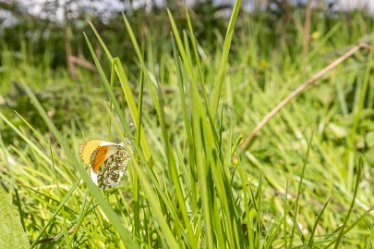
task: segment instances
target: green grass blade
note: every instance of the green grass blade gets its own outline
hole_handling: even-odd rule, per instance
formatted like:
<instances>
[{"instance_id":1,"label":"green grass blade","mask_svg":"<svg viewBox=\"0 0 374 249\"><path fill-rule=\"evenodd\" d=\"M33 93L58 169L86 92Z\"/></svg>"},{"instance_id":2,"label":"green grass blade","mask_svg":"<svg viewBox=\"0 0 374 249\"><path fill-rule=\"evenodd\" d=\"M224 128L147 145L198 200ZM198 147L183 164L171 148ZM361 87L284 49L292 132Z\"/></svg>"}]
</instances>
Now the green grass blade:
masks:
<instances>
[{"instance_id":1,"label":"green grass blade","mask_svg":"<svg viewBox=\"0 0 374 249\"><path fill-rule=\"evenodd\" d=\"M308 243L308 247L311 248L313 248L314 235L318 224L320 219L321 219L322 215L325 210L327 206L330 201L330 199L328 199L325 203L315 222L311 231L310 236Z\"/></svg>"},{"instance_id":2,"label":"green grass blade","mask_svg":"<svg viewBox=\"0 0 374 249\"><path fill-rule=\"evenodd\" d=\"M219 103L224 76L227 62L232 40L234 33L235 26L240 9L243 0L237 0L235 3L229 22L227 29L220 63L216 76L214 83L214 88L211 101L210 110L210 114L213 121L215 121Z\"/></svg>"},{"instance_id":3,"label":"green grass blade","mask_svg":"<svg viewBox=\"0 0 374 249\"><path fill-rule=\"evenodd\" d=\"M140 141L142 146L142 150L145 156L147 161L151 161L152 156L151 155L149 146L145 135L144 130L140 129L141 125L139 122L139 116L138 118L139 113L134 97L127 78L119 59L117 57L113 60L116 67L116 70L124 93L134 122L136 128L141 130L140 131L140 136L141 134Z\"/></svg>"},{"instance_id":4,"label":"green grass blade","mask_svg":"<svg viewBox=\"0 0 374 249\"><path fill-rule=\"evenodd\" d=\"M338 229L340 230L335 242L334 249L340 248L339 247L339 245L344 235L344 230L350 217L352 211L355 203L358 190L360 181L362 167L363 165L362 159L360 157L360 159L357 171L356 183L355 186L353 196L348 213L347 213L343 222L343 225Z\"/></svg>"},{"instance_id":5,"label":"green grass blade","mask_svg":"<svg viewBox=\"0 0 374 249\"><path fill-rule=\"evenodd\" d=\"M90 24L93 31L100 44L104 50L111 63L111 65L116 73L120 82L124 94L132 116L132 118L136 128L139 129L140 125L138 122L138 110L135 99L134 100L134 95L130 87L128 79L120 61L119 58L114 58L109 51L105 44L100 35L92 24ZM106 84L108 81L106 77L104 77L105 73L104 73L100 64L96 57L91 45L86 35L84 34L86 41L89 45L90 50L95 62L95 64L98 68L99 73L108 92L113 88L108 86L112 84ZM145 136L144 132L141 132L141 140L142 150L146 157L149 162L151 160L151 156L149 146ZM115 104L116 113L120 116L121 121L124 126L127 126L121 111L118 104L117 108ZM114 101L110 94L109 98L111 102ZM141 56L139 47L139 56ZM126 131L127 135L128 133L127 129Z\"/></svg>"},{"instance_id":6,"label":"green grass blade","mask_svg":"<svg viewBox=\"0 0 374 249\"><path fill-rule=\"evenodd\" d=\"M157 219L159 223L160 228L164 235L164 238L163 238L170 248L180 248L180 244L178 244L178 243L165 219L164 215L159 204L159 202L156 198L157 194L153 191L151 186L142 170L136 164L135 168L138 174L141 185L147 197L148 202L153 211L155 216Z\"/></svg>"},{"instance_id":7,"label":"green grass blade","mask_svg":"<svg viewBox=\"0 0 374 249\"><path fill-rule=\"evenodd\" d=\"M48 227L56 217L59 212L65 205L71 196L78 186L79 184L79 180L77 180L72 186L61 201L58 207L54 212L52 216L45 226L44 227L40 232L38 236L36 237L35 241L31 244L30 248L34 248L39 242L41 238L45 232Z\"/></svg>"},{"instance_id":8,"label":"green grass blade","mask_svg":"<svg viewBox=\"0 0 374 249\"><path fill-rule=\"evenodd\" d=\"M304 245L305 239L305 238L297 222L297 218L299 210L299 202L302 189L303 180L305 175L305 170L308 163L310 151L311 149L314 133L313 132L308 142L308 145L306 154L303 161L303 166L302 170L298 187L297 194L295 202L294 214L292 218L293 219L293 223L294 225L291 234L290 243L290 247L292 247L294 233L296 229Z\"/></svg>"},{"instance_id":9,"label":"green grass blade","mask_svg":"<svg viewBox=\"0 0 374 249\"><path fill-rule=\"evenodd\" d=\"M71 149L64 137L57 129L50 119L45 111L35 96L26 84L22 84L25 90L31 101L52 133L56 138L59 143L66 154L67 158L71 161L73 165L76 165L76 168L84 181L88 188L96 199L99 204L111 223L118 233L123 241L128 247L133 248L139 248L136 242L132 240L131 236L127 229L123 225L117 215L105 199L103 195L99 190L94 184L82 166L82 164L77 158L75 154Z\"/></svg>"},{"instance_id":10,"label":"green grass blade","mask_svg":"<svg viewBox=\"0 0 374 249\"><path fill-rule=\"evenodd\" d=\"M124 129L125 129L128 134L130 134L127 123L125 119L124 115L116 98L115 97L109 82L100 63L97 58L94 51L92 46L88 38L84 32L84 36L85 38L87 43L95 64L97 68L105 87L110 99L114 106L117 114L120 119Z\"/></svg>"},{"instance_id":11,"label":"green grass blade","mask_svg":"<svg viewBox=\"0 0 374 249\"><path fill-rule=\"evenodd\" d=\"M169 9L167 11L172 28L173 33L174 35L175 41L177 45L180 55L184 64L188 76L192 82L195 88L196 86L196 80L192 65L191 66L190 61L188 58L187 53L183 45L183 43L176 24L174 19Z\"/></svg>"},{"instance_id":12,"label":"green grass blade","mask_svg":"<svg viewBox=\"0 0 374 249\"><path fill-rule=\"evenodd\" d=\"M99 41L100 44L104 50L104 51L110 62L112 62L113 58L113 57L110 52L106 45L105 46L105 42L102 39L98 32L94 26L90 21L89 24L95 35Z\"/></svg>"}]
</instances>

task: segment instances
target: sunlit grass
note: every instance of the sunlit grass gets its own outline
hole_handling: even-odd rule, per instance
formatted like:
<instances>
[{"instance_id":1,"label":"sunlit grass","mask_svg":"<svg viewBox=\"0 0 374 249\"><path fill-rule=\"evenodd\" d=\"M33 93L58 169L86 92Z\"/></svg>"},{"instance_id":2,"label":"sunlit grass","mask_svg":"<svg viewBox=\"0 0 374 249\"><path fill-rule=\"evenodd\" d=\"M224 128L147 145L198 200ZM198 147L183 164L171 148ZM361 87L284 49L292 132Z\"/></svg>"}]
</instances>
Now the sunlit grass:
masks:
<instances>
[{"instance_id":1,"label":"sunlit grass","mask_svg":"<svg viewBox=\"0 0 374 249\"><path fill-rule=\"evenodd\" d=\"M73 118L70 122L57 127L52 110L65 109L63 104L49 105L32 90L28 73L16 77L32 109L48 130L41 133L39 128L17 114L0 114L0 127L15 137L13 144L7 136L7 143L2 146L0 161L2 186L14 196L14 203L33 247L46 247L56 245L63 248L113 248L313 248L370 248L373 244L373 163L368 152L373 149L373 99L372 54L363 53L340 66L323 79L318 86L306 92L285 108L268 124L248 151L239 151L240 138L246 135L266 113L300 83L348 48L352 41L334 27L344 28L344 21L338 22L330 31L320 26L321 37L312 41L307 70L302 72L301 58L291 55L302 48L301 40L290 48L284 36L279 48L273 48L272 41L266 41L266 23L259 27L244 18L237 20L238 3L228 24L227 35L223 36L215 54L206 53L193 35L194 21L187 18L187 30L180 30L174 21L173 13L168 12L172 32L170 53L163 53L158 60L152 56L152 43L137 40L126 17L123 22L135 49L139 74L133 76L127 68L127 62L116 57L116 51L109 51L104 40L92 25L85 38L98 71L95 82L84 81L77 88L77 96L66 93L67 102L74 97L78 115L89 114L82 120ZM84 141L95 138L107 141L108 137L115 142L131 139L134 153L120 188L112 191L101 192L92 182L79 155L79 147ZM100 61L93 46L94 42L99 44L106 57ZM248 28L232 34L238 22Z\"/></svg>"}]
</instances>

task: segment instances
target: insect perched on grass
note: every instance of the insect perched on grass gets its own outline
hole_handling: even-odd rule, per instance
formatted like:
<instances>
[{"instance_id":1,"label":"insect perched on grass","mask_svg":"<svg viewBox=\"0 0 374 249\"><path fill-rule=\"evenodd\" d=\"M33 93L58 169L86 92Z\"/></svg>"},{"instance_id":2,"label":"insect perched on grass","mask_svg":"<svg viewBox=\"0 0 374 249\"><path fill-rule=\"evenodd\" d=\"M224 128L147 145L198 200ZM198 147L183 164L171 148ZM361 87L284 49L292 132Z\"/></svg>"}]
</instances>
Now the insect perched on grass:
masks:
<instances>
[{"instance_id":1,"label":"insect perched on grass","mask_svg":"<svg viewBox=\"0 0 374 249\"><path fill-rule=\"evenodd\" d=\"M94 183L103 189L107 189L119 186L121 180L126 166L131 158L128 150L131 150L130 146L125 147L123 142L119 144L105 141L97 140L90 140L82 145L80 151L81 156L85 164L90 165L91 177Z\"/></svg>"}]
</instances>

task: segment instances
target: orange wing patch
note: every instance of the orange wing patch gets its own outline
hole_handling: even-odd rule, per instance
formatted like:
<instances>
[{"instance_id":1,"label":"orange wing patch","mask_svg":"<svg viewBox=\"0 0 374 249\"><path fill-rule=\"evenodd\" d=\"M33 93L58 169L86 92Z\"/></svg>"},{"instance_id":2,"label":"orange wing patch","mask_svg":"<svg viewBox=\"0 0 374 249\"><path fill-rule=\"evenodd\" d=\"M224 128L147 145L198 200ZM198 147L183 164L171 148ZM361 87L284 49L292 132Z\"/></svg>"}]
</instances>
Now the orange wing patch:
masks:
<instances>
[{"instance_id":1,"label":"orange wing patch","mask_svg":"<svg viewBox=\"0 0 374 249\"><path fill-rule=\"evenodd\" d=\"M109 146L103 146L96 149L96 152L93 159L91 163L91 167L94 173L97 173L100 169L106 159L106 156L108 152L109 148Z\"/></svg>"},{"instance_id":2,"label":"orange wing patch","mask_svg":"<svg viewBox=\"0 0 374 249\"><path fill-rule=\"evenodd\" d=\"M100 146L101 141L99 140L90 140L81 146L80 153L83 160L85 164L89 164L91 162L91 158L96 149L98 149Z\"/></svg>"}]
</instances>

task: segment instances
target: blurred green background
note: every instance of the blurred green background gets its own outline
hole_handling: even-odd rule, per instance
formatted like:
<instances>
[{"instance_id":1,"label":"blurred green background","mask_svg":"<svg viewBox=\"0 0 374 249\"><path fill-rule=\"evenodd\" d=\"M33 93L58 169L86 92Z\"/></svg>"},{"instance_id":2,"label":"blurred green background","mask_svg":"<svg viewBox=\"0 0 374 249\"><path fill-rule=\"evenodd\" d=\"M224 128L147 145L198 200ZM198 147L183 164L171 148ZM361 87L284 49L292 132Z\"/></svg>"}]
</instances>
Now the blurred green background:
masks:
<instances>
[{"instance_id":1,"label":"blurred green background","mask_svg":"<svg viewBox=\"0 0 374 249\"><path fill-rule=\"evenodd\" d=\"M227 43L227 29L235 1L197 1L188 5L189 20L182 1L152 1L142 4L137 1L90 1L68 1L24 2L13 0L0 2L0 186L11 195L16 213L33 248L129 248L127 243L134 241L144 248L171 248L174 241L182 248L374 248L374 93L373 50L361 49L323 77L279 112L264 128L248 150L239 150L241 142L264 116L296 87L357 44L364 43L373 48L374 22L371 2L363 9L344 9L341 1L244 1L234 22L232 44ZM129 136L135 142L137 130L123 82L127 83L137 104L141 106L143 130L150 148L151 160L134 148L136 156L147 178L138 178L138 171L131 166L119 191L103 195L111 208L102 204L101 197L81 181L74 158L79 155L79 146L88 139L111 139L118 142ZM105 47L121 62L125 77L120 78ZM142 54L140 59L122 15L127 17ZM127 240L111 215L113 210L131 236ZM201 125L201 133L197 135L192 121L197 117L206 121L207 126ZM86 34L103 71L98 70L83 34ZM39 102L58 132L52 129L35 102ZM219 95L219 106L213 119L210 105ZM178 41L167 7L183 40ZM204 158L202 164L208 172L199 172L197 158ZM215 89L221 78L222 91L216 96ZM199 99L189 91L195 83ZM110 83L113 99L104 83L106 78ZM200 134L202 138L202 149L196 148ZM222 182L216 179L215 171L222 173ZM196 98L202 102L201 106L195 103ZM114 100L118 101L119 107L113 106ZM123 123L122 114L130 127ZM187 53L184 57L180 43ZM225 48L229 53L226 61Z\"/></svg>"}]
</instances>

